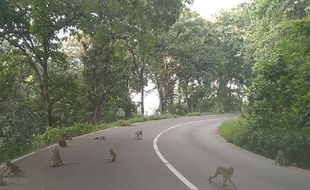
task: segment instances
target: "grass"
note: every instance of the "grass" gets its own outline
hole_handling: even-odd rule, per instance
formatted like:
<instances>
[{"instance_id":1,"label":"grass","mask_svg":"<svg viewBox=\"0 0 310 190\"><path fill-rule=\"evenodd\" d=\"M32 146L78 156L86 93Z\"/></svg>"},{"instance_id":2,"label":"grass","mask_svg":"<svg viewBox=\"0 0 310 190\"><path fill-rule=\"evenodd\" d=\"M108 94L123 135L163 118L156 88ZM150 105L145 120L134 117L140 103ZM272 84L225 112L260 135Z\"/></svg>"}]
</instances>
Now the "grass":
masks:
<instances>
[{"instance_id":1,"label":"grass","mask_svg":"<svg viewBox=\"0 0 310 190\"><path fill-rule=\"evenodd\" d=\"M229 142L239 145L242 145L243 141L247 134L248 130L248 126L246 120L238 118L238 119L231 120L223 123L220 127L219 129L219 133Z\"/></svg>"}]
</instances>

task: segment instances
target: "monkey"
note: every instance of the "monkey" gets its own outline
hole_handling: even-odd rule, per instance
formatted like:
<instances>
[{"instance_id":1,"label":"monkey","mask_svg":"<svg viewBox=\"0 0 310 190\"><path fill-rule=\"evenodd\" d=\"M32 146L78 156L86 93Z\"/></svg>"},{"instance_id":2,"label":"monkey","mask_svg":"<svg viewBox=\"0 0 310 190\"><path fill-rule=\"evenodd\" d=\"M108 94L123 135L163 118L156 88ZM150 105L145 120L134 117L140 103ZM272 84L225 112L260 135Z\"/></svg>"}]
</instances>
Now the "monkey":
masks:
<instances>
[{"instance_id":1,"label":"monkey","mask_svg":"<svg viewBox=\"0 0 310 190\"><path fill-rule=\"evenodd\" d=\"M14 176L19 176L20 174L24 174L25 172L19 168L19 166L17 164L13 163L10 161L9 161L5 163L5 167L7 167L2 171L1 175L2 177L2 174L8 170L9 170L9 173L7 175L8 177L11 173L14 174Z\"/></svg>"},{"instance_id":2,"label":"monkey","mask_svg":"<svg viewBox=\"0 0 310 190\"><path fill-rule=\"evenodd\" d=\"M105 140L107 139L103 136L98 136L93 139L97 140Z\"/></svg>"},{"instance_id":3,"label":"monkey","mask_svg":"<svg viewBox=\"0 0 310 190\"><path fill-rule=\"evenodd\" d=\"M232 176L234 172L234 168L233 167L229 167L229 168L224 167L220 166L222 167L218 167L216 171L214 176L210 176L209 179L210 184L213 181L211 181L212 179L217 177L218 175L222 175L223 179L223 186L227 186L226 181L227 183L227 180L237 189L236 185L232 182L231 177Z\"/></svg>"},{"instance_id":4,"label":"monkey","mask_svg":"<svg viewBox=\"0 0 310 190\"><path fill-rule=\"evenodd\" d=\"M58 144L62 147L66 147L67 145L67 144L66 140L62 137L61 136L58 140Z\"/></svg>"},{"instance_id":5,"label":"monkey","mask_svg":"<svg viewBox=\"0 0 310 190\"><path fill-rule=\"evenodd\" d=\"M115 162L116 157L116 153L112 150L114 149L110 149L109 151L110 159L109 157L110 162Z\"/></svg>"},{"instance_id":6,"label":"monkey","mask_svg":"<svg viewBox=\"0 0 310 190\"><path fill-rule=\"evenodd\" d=\"M288 164L288 160L287 160L285 152L282 150L278 150L276 156L275 160L275 164L279 164L281 166L286 166Z\"/></svg>"},{"instance_id":7,"label":"monkey","mask_svg":"<svg viewBox=\"0 0 310 190\"><path fill-rule=\"evenodd\" d=\"M65 140L72 140L72 138L70 134L66 132L62 134L61 137L62 138Z\"/></svg>"},{"instance_id":8,"label":"monkey","mask_svg":"<svg viewBox=\"0 0 310 190\"><path fill-rule=\"evenodd\" d=\"M56 148L55 147L52 151L53 153L52 157L53 163L53 167L60 167L63 163L59 150Z\"/></svg>"},{"instance_id":9,"label":"monkey","mask_svg":"<svg viewBox=\"0 0 310 190\"><path fill-rule=\"evenodd\" d=\"M133 139L138 140L142 140L143 139L142 136L143 131L141 130L137 131L135 133L135 138Z\"/></svg>"}]
</instances>

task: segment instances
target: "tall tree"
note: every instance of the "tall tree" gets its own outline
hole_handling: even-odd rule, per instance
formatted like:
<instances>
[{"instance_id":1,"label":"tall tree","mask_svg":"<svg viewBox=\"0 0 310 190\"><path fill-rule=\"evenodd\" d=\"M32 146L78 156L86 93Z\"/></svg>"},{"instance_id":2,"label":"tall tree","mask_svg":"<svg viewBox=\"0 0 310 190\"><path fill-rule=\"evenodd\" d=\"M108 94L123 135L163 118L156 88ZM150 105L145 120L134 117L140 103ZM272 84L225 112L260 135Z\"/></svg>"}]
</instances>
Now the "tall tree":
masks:
<instances>
[{"instance_id":1,"label":"tall tree","mask_svg":"<svg viewBox=\"0 0 310 190\"><path fill-rule=\"evenodd\" d=\"M309 42L309 12L310 2L301 0L295 1L261 1L257 0L255 3L255 10L252 14L252 19L251 30L248 31L246 40L247 56L253 65L254 77L251 88L250 105L250 116L253 126L266 127L305 127L309 126L309 109L307 105L309 105L309 93L303 90L309 89L309 50L308 46Z\"/></svg>"},{"instance_id":2,"label":"tall tree","mask_svg":"<svg viewBox=\"0 0 310 190\"><path fill-rule=\"evenodd\" d=\"M26 63L30 65L38 82L45 111L45 117L48 125L53 127L52 101L51 103L49 88L49 64L52 60L57 59L58 52L57 41L59 41L59 37L57 35L61 29L65 29L72 25L77 18L82 15L76 4L69 0L65 1L52 1L30 0L32 1L17 0L11 1L3 0L1 4L0 35L1 42L8 42L13 46L19 50L22 55L26 57Z\"/></svg>"}]
</instances>

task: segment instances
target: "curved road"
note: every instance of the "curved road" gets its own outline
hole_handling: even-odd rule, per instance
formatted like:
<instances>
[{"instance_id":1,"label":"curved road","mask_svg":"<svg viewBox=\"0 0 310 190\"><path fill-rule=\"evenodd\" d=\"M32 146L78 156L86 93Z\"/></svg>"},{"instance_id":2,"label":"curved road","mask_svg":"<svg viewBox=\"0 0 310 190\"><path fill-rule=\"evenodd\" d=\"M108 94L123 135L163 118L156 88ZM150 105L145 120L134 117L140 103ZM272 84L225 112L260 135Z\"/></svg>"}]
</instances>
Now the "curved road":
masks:
<instances>
[{"instance_id":1,"label":"curved road","mask_svg":"<svg viewBox=\"0 0 310 190\"><path fill-rule=\"evenodd\" d=\"M17 163L26 173L23 177L9 177L4 179L10 185L0 187L0 189L21 190L94 190L98 189L115 190L186 190L190 189L209 190L234 190L233 186L221 187L222 180L221 176L213 180L211 185L208 181L208 176L213 175L217 165L232 166L236 169L232 178L239 190L310 190L310 172L293 167L282 167L275 165L274 161L251 153L224 141L217 133L217 127L224 121L237 116L229 114L213 115L195 117L187 117L146 122L129 127L119 127L79 137L69 142L70 147L60 149L65 165L58 168L51 167L51 147L41 150L36 153L16 161ZM118 156L115 163L110 163L103 159L107 157L109 148L113 148ZM143 130L143 141L137 141L133 139L133 135L136 130ZM107 140L103 141L96 140L92 138L103 134Z\"/></svg>"}]
</instances>

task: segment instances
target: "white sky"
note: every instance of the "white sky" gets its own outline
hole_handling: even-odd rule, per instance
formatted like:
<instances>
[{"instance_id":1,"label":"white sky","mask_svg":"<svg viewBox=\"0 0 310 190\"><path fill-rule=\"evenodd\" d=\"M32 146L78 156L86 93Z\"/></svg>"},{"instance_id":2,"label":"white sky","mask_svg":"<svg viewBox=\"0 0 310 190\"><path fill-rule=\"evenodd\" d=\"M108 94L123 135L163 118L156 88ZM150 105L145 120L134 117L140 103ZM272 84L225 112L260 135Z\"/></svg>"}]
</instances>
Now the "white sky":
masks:
<instances>
[{"instance_id":1,"label":"white sky","mask_svg":"<svg viewBox=\"0 0 310 190\"><path fill-rule=\"evenodd\" d=\"M194 2L192 6L191 4L191 9L198 12L201 15L207 19L210 19L212 15L218 12L223 9L226 10L228 10L234 7L243 2L248 2L251 0L194 0Z\"/></svg>"},{"instance_id":2,"label":"white sky","mask_svg":"<svg viewBox=\"0 0 310 190\"><path fill-rule=\"evenodd\" d=\"M218 12L223 9L226 10L230 9L243 2L248 2L251 0L194 0L194 2L192 6L191 4L191 9L198 12L202 16L207 19L210 19L212 15ZM145 109L146 115L150 115L154 113L154 111L158 108L159 104L159 100L157 90L154 90L154 91L146 96L145 97ZM136 94L133 99L136 103L140 101L140 95ZM153 88L155 84L148 84L150 85L145 88L145 92L146 91Z\"/></svg>"}]
</instances>

